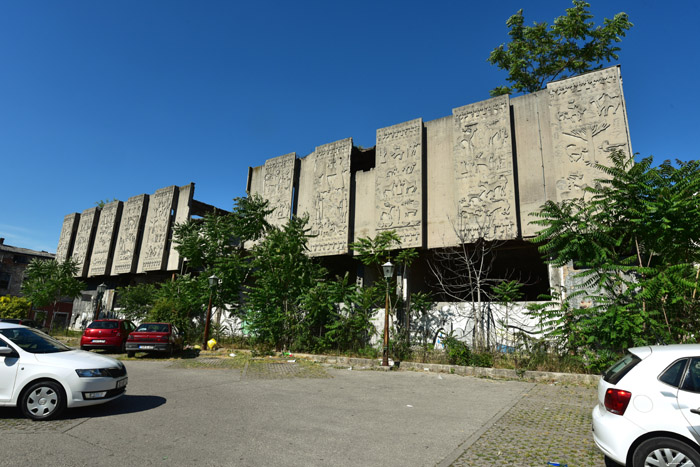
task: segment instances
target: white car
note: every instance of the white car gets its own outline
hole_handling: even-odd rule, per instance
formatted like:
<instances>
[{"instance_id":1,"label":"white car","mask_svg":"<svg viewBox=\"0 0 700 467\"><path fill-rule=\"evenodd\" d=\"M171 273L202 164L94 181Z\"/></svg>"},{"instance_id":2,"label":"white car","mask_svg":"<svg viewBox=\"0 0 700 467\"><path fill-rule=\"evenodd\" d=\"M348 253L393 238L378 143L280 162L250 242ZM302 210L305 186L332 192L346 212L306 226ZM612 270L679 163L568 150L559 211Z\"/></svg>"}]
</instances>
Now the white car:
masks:
<instances>
[{"instance_id":1,"label":"white car","mask_svg":"<svg viewBox=\"0 0 700 467\"><path fill-rule=\"evenodd\" d=\"M72 349L40 331L20 325L0 322L0 406L19 406L24 415L35 420L45 420L53 418L60 414L64 408L80 407L104 403L115 399L124 394L128 380L126 369L119 360L85 351Z\"/></svg>"},{"instance_id":2,"label":"white car","mask_svg":"<svg viewBox=\"0 0 700 467\"><path fill-rule=\"evenodd\" d=\"M598 387L598 404L593 410L593 435L596 445L605 455L606 465L626 465L634 467L651 466L700 466L700 344L680 344L664 346L650 346L631 348L625 356L602 375Z\"/></svg>"}]
</instances>

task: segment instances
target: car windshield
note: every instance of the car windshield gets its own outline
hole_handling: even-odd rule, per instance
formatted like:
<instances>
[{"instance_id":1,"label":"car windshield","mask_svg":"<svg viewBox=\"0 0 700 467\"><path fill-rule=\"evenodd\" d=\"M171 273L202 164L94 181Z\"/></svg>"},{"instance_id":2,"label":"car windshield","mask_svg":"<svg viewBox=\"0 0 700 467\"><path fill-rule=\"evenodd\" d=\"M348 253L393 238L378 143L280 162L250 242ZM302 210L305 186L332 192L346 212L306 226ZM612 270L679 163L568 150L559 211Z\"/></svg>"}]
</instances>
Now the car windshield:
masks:
<instances>
[{"instance_id":1,"label":"car windshield","mask_svg":"<svg viewBox=\"0 0 700 467\"><path fill-rule=\"evenodd\" d=\"M24 351L32 353L52 353L63 352L73 350L64 344L48 335L34 329L26 328L12 328L8 329L1 329L0 333Z\"/></svg>"}]
</instances>

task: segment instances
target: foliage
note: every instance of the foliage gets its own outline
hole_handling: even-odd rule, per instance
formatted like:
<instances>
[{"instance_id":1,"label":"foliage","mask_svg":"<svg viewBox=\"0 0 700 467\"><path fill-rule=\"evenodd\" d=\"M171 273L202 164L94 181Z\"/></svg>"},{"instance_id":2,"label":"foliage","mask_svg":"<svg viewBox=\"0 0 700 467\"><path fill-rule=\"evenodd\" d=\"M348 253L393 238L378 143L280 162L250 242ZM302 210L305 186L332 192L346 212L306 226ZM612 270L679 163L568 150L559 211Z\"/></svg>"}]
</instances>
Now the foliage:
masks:
<instances>
[{"instance_id":1,"label":"foliage","mask_svg":"<svg viewBox=\"0 0 700 467\"><path fill-rule=\"evenodd\" d=\"M654 168L650 157L635 164L633 158L616 151L612 156L612 166L597 165L609 178L597 180L596 186L586 189L586 197L560 203L547 202L538 214L535 223L543 227L535 240L541 243L540 250L554 266L572 265L577 269L573 275L575 285L572 290L566 290L560 307L539 309L533 312L543 318L543 325L550 336L566 343L562 344L568 351L578 353L592 363L609 353L616 354L628 347L660 342L689 342L697 340L696 331L700 322L700 306L697 291L700 256L700 215L697 195L700 191L700 161L676 161L675 166L668 161Z\"/></svg>"},{"instance_id":2,"label":"foliage","mask_svg":"<svg viewBox=\"0 0 700 467\"><path fill-rule=\"evenodd\" d=\"M449 363L455 365L460 365L464 366L471 365L472 358L472 354L467 344L459 340L453 336L448 336L443 340L447 356Z\"/></svg>"},{"instance_id":3,"label":"foliage","mask_svg":"<svg viewBox=\"0 0 700 467\"><path fill-rule=\"evenodd\" d=\"M583 0L574 0L572 8L566 9L566 15L556 18L551 26L545 22L535 23L531 26L524 26L524 18L522 9L508 19L506 24L509 29L510 42L506 45L502 44L491 52L488 62L508 72L508 81L511 86L500 86L490 92L492 96L496 96L516 92L534 92L544 88L547 82L583 73L601 67L602 63L618 59L617 52L621 49L617 45L633 25L624 12L616 14L612 19L605 18L603 26L595 26L589 11L590 5Z\"/></svg>"},{"instance_id":4,"label":"foliage","mask_svg":"<svg viewBox=\"0 0 700 467\"><path fill-rule=\"evenodd\" d=\"M258 240L271 228L264 217L273 211L268 207L268 202L258 196L254 195L247 198L235 198L233 212L224 214L216 213L206 215L201 219L193 220L175 226L174 237L177 251L186 259L188 268L206 277L214 275L220 280L216 290L216 305L221 306L226 303L235 309L239 308L242 289L250 271L250 261L244 249L245 242Z\"/></svg>"},{"instance_id":5,"label":"foliage","mask_svg":"<svg viewBox=\"0 0 700 467\"><path fill-rule=\"evenodd\" d=\"M271 228L263 239L252 248L252 283L247 287L246 318L250 325L251 332L261 341L274 346L278 350L285 348L291 349L296 343L298 329L305 324L306 313L302 306L306 294L325 276L325 270L306 254L308 240L307 217L293 217L281 228Z\"/></svg>"},{"instance_id":6,"label":"foliage","mask_svg":"<svg viewBox=\"0 0 700 467\"><path fill-rule=\"evenodd\" d=\"M121 312L126 318L137 321L141 321L145 319L157 299L157 287L153 284L139 284L131 286L117 288L117 304Z\"/></svg>"},{"instance_id":7,"label":"foliage","mask_svg":"<svg viewBox=\"0 0 700 467\"><path fill-rule=\"evenodd\" d=\"M31 307L31 303L26 299L22 297L8 296L2 296L0 299L0 318L22 319L27 317L27 315Z\"/></svg>"},{"instance_id":8,"label":"foliage","mask_svg":"<svg viewBox=\"0 0 700 467\"><path fill-rule=\"evenodd\" d=\"M32 303L36 307L43 307L53 304L55 308L57 302L63 298L68 298L72 299L78 297L85 286L83 282L75 278L79 269L71 258L60 264L55 260L45 260L35 259L30 262L25 271L25 278L22 285L22 292Z\"/></svg>"},{"instance_id":9,"label":"foliage","mask_svg":"<svg viewBox=\"0 0 700 467\"><path fill-rule=\"evenodd\" d=\"M104 208L104 206L108 204L119 200L115 199L117 198L111 198L113 199L100 200L94 203L100 209Z\"/></svg>"}]
</instances>

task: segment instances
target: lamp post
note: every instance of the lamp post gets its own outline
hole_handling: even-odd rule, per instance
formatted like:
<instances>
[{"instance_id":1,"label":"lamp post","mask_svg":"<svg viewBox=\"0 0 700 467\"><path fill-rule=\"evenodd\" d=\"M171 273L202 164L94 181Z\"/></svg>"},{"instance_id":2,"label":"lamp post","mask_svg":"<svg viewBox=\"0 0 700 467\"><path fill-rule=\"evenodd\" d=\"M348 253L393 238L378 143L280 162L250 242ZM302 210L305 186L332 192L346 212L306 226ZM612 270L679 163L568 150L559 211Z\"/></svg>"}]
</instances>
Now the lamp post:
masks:
<instances>
[{"instance_id":1,"label":"lamp post","mask_svg":"<svg viewBox=\"0 0 700 467\"><path fill-rule=\"evenodd\" d=\"M382 366L389 366L388 360L389 338L389 281L393 275L394 265L389 261L382 265L383 273L386 283L386 292L385 311L384 334Z\"/></svg>"},{"instance_id":2,"label":"lamp post","mask_svg":"<svg viewBox=\"0 0 700 467\"><path fill-rule=\"evenodd\" d=\"M203 350L207 348L207 343L209 335L210 322L212 305L212 300L213 290L216 285L218 285L219 280L218 277L213 274L208 279L209 286L210 290L210 294L205 323L204 337L203 342L202 348Z\"/></svg>"},{"instance_id":3,"label":"lamp post","mask_svg":"<svg viewBox=\"0 0 700 467\"><path fill-rule=\"evenodd\" d=\"M102 298L107 288L107 286L105 283L101 283L101 284L97 286L97 292L96 301L97 299L95 314L94 313L93 321L99 319L100 311L101 304Z\"/></svg>"}]
</instances>

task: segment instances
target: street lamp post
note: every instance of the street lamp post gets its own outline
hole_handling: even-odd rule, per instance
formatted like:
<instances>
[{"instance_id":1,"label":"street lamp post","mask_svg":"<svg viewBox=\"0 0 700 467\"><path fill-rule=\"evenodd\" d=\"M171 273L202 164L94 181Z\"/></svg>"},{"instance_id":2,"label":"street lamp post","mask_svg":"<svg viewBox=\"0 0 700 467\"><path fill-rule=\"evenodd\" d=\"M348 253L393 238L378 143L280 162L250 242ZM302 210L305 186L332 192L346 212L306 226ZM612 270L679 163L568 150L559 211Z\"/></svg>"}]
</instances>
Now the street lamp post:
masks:
<instances>
[{"instance_id":1,"label":"street lamp post","mask_svg":"<svg viewBox=\"0 0 700 467\"><path fill-rule=\"evenodd\" d=\"M208 279L210 290L210 295L209 300L205 322L205 326L203 343L202 348L203 350L207 348L207 343L209 336L210 322L211 316L212 302L213 290L216 285L218 285L219 280L218 277L213 274Z\"/></svg>"},{"instance_id":2,"label":"street lamp post","mask_svg":"<svg viewBox=\"0 0 700 467\"><path fill-rule=\"evenodd\" d=\"M107 288L107 286L105 283L101 283L101 284L97 286L97 295L96 299L97 301L95 313L93 319L93 321L99 319L101 304L102 298Z\"/></svg>"},{"instance_id":3,"label":"street lamp post","mask_svg":"<svg viewBox=\"0 0 700 467\"><path fill-rule=\"evenodd\" d=\"M382 264L383 273L386 283L386 294L385 309L384 332L383 353L382 366L389 366L388 360L389 340L389 281L393 275L394 265L389 261L383 265Z\"/></svg>"}]
</instances>

